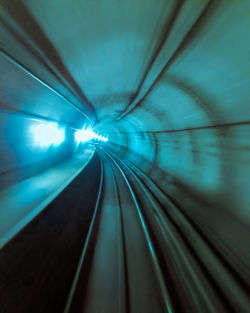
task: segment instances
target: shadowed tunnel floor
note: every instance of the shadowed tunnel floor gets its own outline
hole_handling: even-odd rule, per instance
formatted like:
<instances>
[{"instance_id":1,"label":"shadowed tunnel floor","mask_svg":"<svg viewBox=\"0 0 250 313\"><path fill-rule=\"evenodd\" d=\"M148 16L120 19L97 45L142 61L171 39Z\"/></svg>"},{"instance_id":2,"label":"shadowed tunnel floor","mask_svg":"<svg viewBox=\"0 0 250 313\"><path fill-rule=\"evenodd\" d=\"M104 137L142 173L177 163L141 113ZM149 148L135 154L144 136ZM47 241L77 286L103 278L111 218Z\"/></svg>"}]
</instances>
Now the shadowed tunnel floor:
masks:
<instances>
[{"instance_id":1,"label":"shadowed tunnel floor","mask_svg":"<svg viewBox=\"0 0 250 313\"><path fill-rule=\"evenodd\" d=\"M250 135L250 61L250 1L232 0L29 0L0 0L0 313L250 313Z\"/></svg>"}]
</instances>

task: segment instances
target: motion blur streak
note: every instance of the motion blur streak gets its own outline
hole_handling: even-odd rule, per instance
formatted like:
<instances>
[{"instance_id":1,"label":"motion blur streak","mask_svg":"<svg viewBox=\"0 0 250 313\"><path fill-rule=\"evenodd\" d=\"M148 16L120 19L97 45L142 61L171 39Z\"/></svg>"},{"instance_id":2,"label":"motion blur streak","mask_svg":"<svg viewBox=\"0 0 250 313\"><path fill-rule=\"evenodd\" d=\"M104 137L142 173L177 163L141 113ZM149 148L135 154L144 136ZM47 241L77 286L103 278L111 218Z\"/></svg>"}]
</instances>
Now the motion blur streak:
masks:
<instances>
[{"instance_id":1,"label":"motion blur streak","mask_svg":"<svg viewBox=\"0 0 250 313\"><path fill-rule=\"evenodd\" d=\"M0 313L250 313L250 308L250 135L250 36L250 0L0 0L0 288Z\"/></svg>"}]
</instances>

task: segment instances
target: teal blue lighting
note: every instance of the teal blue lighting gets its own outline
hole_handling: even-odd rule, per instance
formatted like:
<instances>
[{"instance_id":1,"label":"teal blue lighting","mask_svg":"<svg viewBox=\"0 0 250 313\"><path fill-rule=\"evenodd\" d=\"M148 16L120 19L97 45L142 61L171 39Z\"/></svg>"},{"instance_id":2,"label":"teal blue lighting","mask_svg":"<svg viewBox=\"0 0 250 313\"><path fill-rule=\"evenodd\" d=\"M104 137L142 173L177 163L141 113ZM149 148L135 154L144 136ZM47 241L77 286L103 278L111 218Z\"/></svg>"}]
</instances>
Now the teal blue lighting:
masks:
<instances>
[{"instance_id":1,"label":"teal blue lighting","mask_svg":"<svg viewBox=\"0 0 250 313\"><path fill-rule=\"evenodd\" d=\"M31 126L30 130L32 135L33 143L35 146L44 147L57 146L61 144L65 139L65 129L61 127L59 127L57 123L53 122L41 122L43 123L36 124Z\"/></svg>"}]
</instances>

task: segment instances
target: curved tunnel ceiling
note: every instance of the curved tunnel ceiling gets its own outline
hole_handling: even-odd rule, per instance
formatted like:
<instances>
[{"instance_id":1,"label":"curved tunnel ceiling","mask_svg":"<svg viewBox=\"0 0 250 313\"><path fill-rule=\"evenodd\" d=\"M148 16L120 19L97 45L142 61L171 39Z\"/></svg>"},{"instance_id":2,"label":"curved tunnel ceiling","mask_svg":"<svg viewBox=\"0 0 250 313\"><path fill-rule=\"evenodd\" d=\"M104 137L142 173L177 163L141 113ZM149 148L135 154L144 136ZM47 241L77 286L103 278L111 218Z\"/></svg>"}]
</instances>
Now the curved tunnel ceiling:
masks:
<instances>
[{"instance_id":1,"label":"curved tunnel ceiling","mask_svg":"<svg viewBox=\"0 0 250 313\"><path fill-rule=\"evenodd\" d=\"M183 214L204 241L199 248L201 254L208 245L216 256L207 264L203 259L200 266L206 278L203 282L205 307L194 297L184 301L182 305L170 307L176 312L249 312L250 251L248 241L250 228L249 153L250 108L249 104L250 46L249 34L250 22L250 1L222 0L138 0L116 1L65 0L35 1L1 0L0 5L0 83L1 145L3 153L0 168L3 178L0 187L6 188L23 179L38 173L76 154L76 149L73 143L45 152L37 150L30 153L30 138L25 132L25 127L37 121L55 122L67 128L67 134L73 138L74 132L86 124L109 137L109 142L97 149L104 161L108 152L127 165L145 184L150 180L151 191L157 188L169 198ZM79 161L74 161L74 167L64 171L71 181L83 168ZM193 236L177 217L175 222L177 226L186 230L189 240ZM199 299L197 287L192 286L191 282L182 281ZM173 276L180 277L179 284L184 275L176 264ZM86 154L85 166L94 154L93 146ZM222 286L216 282L216 275L221 276ZM19 172L7 179L6 173ZM60 178L66 187L65 177ZM12 137L7 134L16 131ZM155 198L160 203L161 196ZM194 251L191 242L189 249Z\"/></svg>"}]
</instances>

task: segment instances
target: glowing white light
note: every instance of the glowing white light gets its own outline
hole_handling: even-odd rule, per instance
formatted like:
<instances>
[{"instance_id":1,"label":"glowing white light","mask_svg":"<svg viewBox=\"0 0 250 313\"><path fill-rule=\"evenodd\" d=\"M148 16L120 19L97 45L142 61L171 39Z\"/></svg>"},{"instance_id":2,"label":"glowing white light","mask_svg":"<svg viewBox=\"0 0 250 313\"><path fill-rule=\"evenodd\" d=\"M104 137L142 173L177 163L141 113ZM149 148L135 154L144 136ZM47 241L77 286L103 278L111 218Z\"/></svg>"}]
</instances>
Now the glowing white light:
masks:
<instances>
[{"instance_id":1,"label":"glowing white light","mask_svg":"<svg viewBox=\"0 0 250 313\"><path fill-rule=\"evenodd\" d=\"M91 140L105 141L106 143L108 140L108 138L103 136L99 135L96 133L90 128L82 128L81 130L77 130L75 133L75 139L78 144L82 142L83 143L87 142Z\"/></svg>"},{"instance_id":2,"label":"glowing white light","mask_svg":"<svg viewBox=\"0 0 250 313\"><path fill-rule=\"evenodd\" d=\"M93 129L88 128L84 128L80 130L77 130L75 133L75 138L77 142L78 143L83 142L83 143L88 141L92 139L93 139L93 138L95 134L92 130Z\"/></svg>"},{"instance_id":3,"label":"glowing white light","mask_svg":"<svg viewBox=\"0 0 250 313\"><path fill-rule=\"evenodd\" d=\"M48 147L52 145L57 146L61 144L65 139L65 129L58 126L58 124L53 122L46 122L35 125L32 125L30 129L33 139L34 145L36 145L42 147Z\"/></svg>"}]
</instances>

